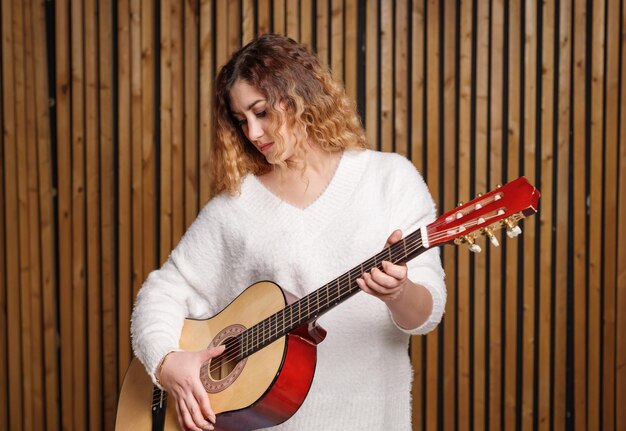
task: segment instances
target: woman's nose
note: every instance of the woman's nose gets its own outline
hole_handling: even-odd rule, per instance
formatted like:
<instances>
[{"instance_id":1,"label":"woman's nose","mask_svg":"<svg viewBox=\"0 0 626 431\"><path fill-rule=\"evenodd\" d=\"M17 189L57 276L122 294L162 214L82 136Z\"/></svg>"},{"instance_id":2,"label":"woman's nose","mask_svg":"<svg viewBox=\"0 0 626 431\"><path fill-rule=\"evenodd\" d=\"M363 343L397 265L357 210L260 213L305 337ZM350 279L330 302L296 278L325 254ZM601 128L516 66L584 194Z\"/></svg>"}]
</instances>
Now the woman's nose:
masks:
<instances>
[{"instance_id":1,"label":"woman's nose","mask_svg":"<svg viewBox=\"0 0 626 431\"><path fill-rule=\"evenodd\" d=\"M248 128L248 139L251 141L255 141L262 137L264 132L262 126L259 121L255 118L254 119L248 120L247 124Z\"/></svg>"}]
</instances>

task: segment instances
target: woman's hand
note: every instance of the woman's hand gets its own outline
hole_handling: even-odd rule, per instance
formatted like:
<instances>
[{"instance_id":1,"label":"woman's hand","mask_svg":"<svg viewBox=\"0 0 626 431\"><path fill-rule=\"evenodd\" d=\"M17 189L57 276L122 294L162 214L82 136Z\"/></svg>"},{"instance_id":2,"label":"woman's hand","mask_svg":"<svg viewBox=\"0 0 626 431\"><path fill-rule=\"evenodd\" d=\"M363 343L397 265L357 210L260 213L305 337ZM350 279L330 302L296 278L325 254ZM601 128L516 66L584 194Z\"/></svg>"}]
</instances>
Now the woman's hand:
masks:
<instances>
[{"instance_id":1,"label":"woman's hand","mask_svg":"<svg viewBox=\"0 0 626 431\"><path fill-rule=\"evenodd\" d=\"M407 277L408 272L406 264L396 265L388 261L382 261L382 271L375 267L369 272L363 274L363 278L357 279L357 284L363 291L380 299L386 303L398 299L401 295L404 289L409 285L410 281ZM388 237L385 248L390 246L402 239L402 233L400 230L396 230Z\"/></svg>"},{"instance_id":2,"label":"woman's hand","mask_svg":"<svg viewBox=\"0 0 626 431\"><path fill-rule=\"evenodd\" d=\"M408 270L406 264L396 265L387 261L382 261L382 270L375 268L369 273L364 273L362 278L357 279L357 284L363 291L384 301L391 312L393 319L399 326L408 330L419 327L428 319L432 312L433 306L433 301L431 293L427 288L408 279ZM402 234L401 230L396 230L387 238L386 247L393 245L402 239Z\"/></svg>"},{"instance_id":3,"label":"woman's hand","mask_svg":"<svg viewBox=\"0 0 626 431\"><path fill-rule=\"evenodd\" d=\"M175 404L179 423L184 430L213 430L216 417L211 407L208 395L200 380L200 369L203 363L223 353L224 349L223 345L216 348L202 350L195 352L172 352L168 354L166 360L160 368L160 372L157 376L161 385L168 393Z\"/></svg>"}]
</instances>

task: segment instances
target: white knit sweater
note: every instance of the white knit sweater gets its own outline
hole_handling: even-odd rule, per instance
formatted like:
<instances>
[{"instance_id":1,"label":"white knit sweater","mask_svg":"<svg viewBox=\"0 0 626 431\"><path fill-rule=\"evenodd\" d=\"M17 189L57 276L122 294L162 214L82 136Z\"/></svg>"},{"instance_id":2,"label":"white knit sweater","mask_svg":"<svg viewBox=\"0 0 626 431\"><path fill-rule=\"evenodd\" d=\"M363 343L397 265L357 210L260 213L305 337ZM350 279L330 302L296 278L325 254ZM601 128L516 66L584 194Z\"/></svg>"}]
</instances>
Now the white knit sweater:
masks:
<instances>
[{"instance_id":1,"label":"white knit sweater","mask_svg":"<svg viewBox=\"0 0 626 431\"><path fill-rule=\"evenodd\" d=\"M380 251L392 230L400 228L405 235L434 220L435 207L424 181L411 163L401 155L366 151L345 151L330 184L322 195L305 209L296 208L281 200L267 189L252 175L246 176L238 196L219 195L206 205L162 268L151 273L139 293L132 316L132 339L134 351L152 377L160 359L168 352L177 348L184 317L204 319L223 309L247 287L260 280L271 280L300 297L324 285ZM440 321L444 310L446 295L438 249L434 248L408 263L410 280L428 287L433 297L433 311L428 321L412 331L404 331L395 325L385 304L376 298L361 292L322 316L318 321L328 332L326 339L319 344L316 374L310 391L304 403L291 419L274 429L295 430L411 430L410 390L412 373L408 352L409 334L423 334L433 329Z\"/></svg>"}]
</instances>

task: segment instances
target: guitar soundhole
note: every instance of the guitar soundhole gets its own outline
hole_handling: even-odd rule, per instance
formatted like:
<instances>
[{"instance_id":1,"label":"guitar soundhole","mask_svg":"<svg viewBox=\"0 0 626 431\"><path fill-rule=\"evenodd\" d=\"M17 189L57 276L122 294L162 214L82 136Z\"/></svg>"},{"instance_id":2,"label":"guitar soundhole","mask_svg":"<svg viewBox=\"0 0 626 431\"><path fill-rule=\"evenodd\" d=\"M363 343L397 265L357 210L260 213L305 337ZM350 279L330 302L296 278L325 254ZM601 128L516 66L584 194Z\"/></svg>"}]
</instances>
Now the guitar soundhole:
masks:
<instances>
[{"instance_id":1,"label":"guitar soundhole","mask_svg":"<svg viewBox=\"0 0 626 431\"><path fill-rule=\"evenodd\" d=\"M222 345L227 346L223 354L203 364L200 377L205 389L209 393L217 393L222 391L229 387L238 377L241 373L246 363L247 358L239 360L241 353L241 347L237 341L236 335L246 330L245 326L236 324L228 327L224 329L214 338L209 347L216 347Z\"/></svg>"}]
</instances>

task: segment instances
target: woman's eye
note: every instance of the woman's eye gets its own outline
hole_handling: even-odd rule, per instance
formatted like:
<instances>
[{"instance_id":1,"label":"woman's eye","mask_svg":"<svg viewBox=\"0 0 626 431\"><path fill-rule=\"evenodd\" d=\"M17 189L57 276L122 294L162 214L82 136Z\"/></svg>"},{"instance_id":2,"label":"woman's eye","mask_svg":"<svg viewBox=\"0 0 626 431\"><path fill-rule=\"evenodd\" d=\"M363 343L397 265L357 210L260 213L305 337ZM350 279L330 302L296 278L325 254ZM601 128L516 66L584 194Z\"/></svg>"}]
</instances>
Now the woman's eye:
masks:
<instances>
[{"instance_id":1,"label":"woman's eye","mask_svg":"<svg viewBox=\"0 0 626 431\"><path fill-rule=\"evenodd\" d=\"M266 111L264 110L262 111L261 111L255 114L258 118L262 118L266 116Z\"/></svg>"},{"instance_id":2,"label":"woman's eye","mask_svg":"<svg viewBox=\"0 0 626 431\"><path fill-rule=\"evenodd\" d=\"M238 127L242 127L246 122L246 121L245 117L244 119L235 119L236 123L236 124Z\"/></svg>"}]
</instances>

